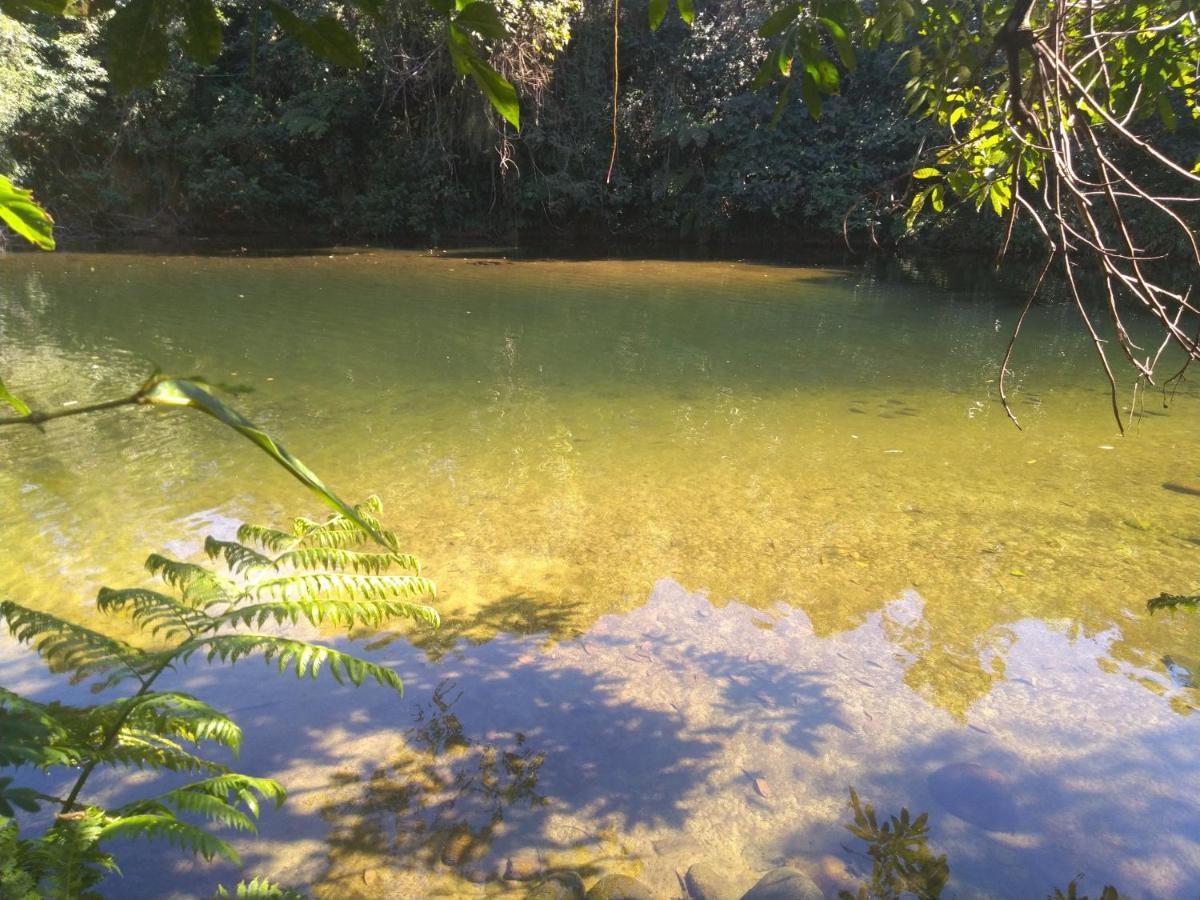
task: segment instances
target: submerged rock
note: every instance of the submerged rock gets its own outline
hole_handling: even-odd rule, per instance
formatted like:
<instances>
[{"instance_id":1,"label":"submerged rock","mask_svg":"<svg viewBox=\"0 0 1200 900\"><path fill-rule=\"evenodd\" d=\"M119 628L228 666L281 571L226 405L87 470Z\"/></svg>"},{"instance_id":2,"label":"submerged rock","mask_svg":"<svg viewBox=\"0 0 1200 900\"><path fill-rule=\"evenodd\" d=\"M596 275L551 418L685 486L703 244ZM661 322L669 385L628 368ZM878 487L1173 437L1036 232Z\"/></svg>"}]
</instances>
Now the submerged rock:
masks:
<instances>
[{"instance_id":1,"label":"submerged rock","mask_svg":"<svg viewBox=\"0 0 1200 900\"><path fill-rule=\"evenodd\" d=\"M692 865L687 871L684 881L690 900L739 900L745 891L727 871L710 864L702 862Z\"/></svg>"},{"instance_id":2,"label":"submerged rock","mask_svg":"<svg viewBox=\"0 0 1200 900\"><path fill-rule=\"evenodd\" d=\"M786 867L779 867L768 872L743 896L742 900L824 900L824 894L810 877L797 869Z\"/></svg>"},{"instance_id":3,"label":"submerged rock","mask_svg":"<svg viewBox=\"0 0 1200 900\"><path fill-rule=\"evenodd\" d=\"M641 882L629 876L617 874L612 874L603 877L593 885L586 895L586 900L655 900L655 895L648 887Z\"/></svg>"},{"instance_id":4,"label":"submerged rock","mask_svg":"<svg viewBox=\"0 0 1200 900\"><path fill-rule=\"evenodd\" d=\"M988 831L1013 832L1018 830L1019 814L1012 797L1014 782L1012 778L997 769L973 763L954 763L943 767L929 776L928 782L932 795L945 810L969 823Z\"/></svg>"},{"instance_id":5,"label":"submerged rock","mask_svg":"<svg viewBox=\"0 0 1200 900\"><path fill-rule=\"evenodd\" d=\"M584 884L580 876L574 872L563 872L551 875L531 890L526 896L527 900L584 900L585 896Z\"/></svg>"},{"instance_id":6,"label":"submerged rock","mask_svg":"<svg viewBox=\"0 0 1200 900\"><path fill-rule=\"evenodd\" d=\"M540 855L534 850L522 850L509 857L503 876L505 880L518 881L530 881L539 877L545 869Z\"/></svg>"}]
</instances>

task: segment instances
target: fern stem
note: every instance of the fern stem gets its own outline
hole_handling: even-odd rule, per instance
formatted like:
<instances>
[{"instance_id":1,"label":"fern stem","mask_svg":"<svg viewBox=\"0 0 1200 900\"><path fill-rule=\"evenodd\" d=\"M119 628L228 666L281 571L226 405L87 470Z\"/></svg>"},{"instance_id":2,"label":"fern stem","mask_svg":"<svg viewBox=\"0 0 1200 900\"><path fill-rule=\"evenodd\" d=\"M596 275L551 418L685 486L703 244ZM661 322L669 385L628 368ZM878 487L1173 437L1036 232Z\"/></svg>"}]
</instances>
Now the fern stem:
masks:
<instances>
[{"instance_id":1,"label":"fern stem","mask_svg":"<svg viewBox=\"0 0 1200 900\"><path fill-rule=\"evenodd\" d=\"M50 420L100 411L128 405L135 405L141 403L142 391L138 392L130 396L101 402L84 406L76 406L50 412L35 410L26 415L18 416L0 417L0 426L7 425L39 425Z\"/></svg>"},{"instance_id":2,"label":"fern stem","mask_svg":"<svg viewBox=\"0 0 1200 900\"><path fill-rule=\"evenodd\" d=\"M162 663L146 678L142 682L142 687L130 698L97 751L98 754L105 752L113 745L125 723L136 707L139 700L147 693L154 682L176 657L172 654L164 659ZM77 799L86 782L99 763L98 757L85 764L66 799L62 803L63 812L70 812L76 804Z\"/></svg>"}]
</instances>

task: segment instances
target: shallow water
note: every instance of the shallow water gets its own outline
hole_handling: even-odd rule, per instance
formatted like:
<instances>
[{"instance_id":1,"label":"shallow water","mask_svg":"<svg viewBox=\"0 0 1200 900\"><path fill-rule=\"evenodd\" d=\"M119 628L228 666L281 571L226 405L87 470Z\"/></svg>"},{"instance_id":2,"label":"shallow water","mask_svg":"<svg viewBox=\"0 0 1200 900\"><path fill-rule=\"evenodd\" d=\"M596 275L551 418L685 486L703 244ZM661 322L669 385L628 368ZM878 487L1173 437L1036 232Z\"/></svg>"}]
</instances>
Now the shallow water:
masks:
<instances>
[{"instance_id":1,"label":"shallow water","mask_svg":"<svg viewBox=\"0 0 1200 900\"><path fill-rule=\"evenodd\" d=\"M930 811L931 844L949 857L952 894L1038 897L1083 872L1091 889L1110 881L1132 896L1194 896L1200 888L1200 739L1196 618L1147 615L1147 597L1194 589L1200 557L1200 498L1164 490L1163 482L1200 481L1200 395L1185 383L1168 409L1154 396L1135 406L1128 437L1118 437L1090 349L1066 306L1048 305L1027 323L1010 389L1025 431L1013 429L996 400L996 370L1021 294L952 277L936 284L860 271L710 262L554 261L349 251L258 259L108 255L11 256L0 263L0 363L7 385L42 409L129 393L152 367L254 388L233 401L350 498L381 494L388 522L439 583L443 628L363 635L354 648L393 664L408 684L403 703L379 691L296 686L250 669L184 672L181 681L236 710L248 733L243 767L282 778L294 795L242 848L248 867L330 897L454 895L517 890L493 877L509 856L534 849L552 866L636 873L666 896L680 893L675 871L707 858L747 879L785 861L811 872L828 892L871 869L862 844L846 833L848 785L883 811ZM84 621L97 586L141 583L140 561L153 549L194 554L206 533L313 510L313 501L257 451L203 416L136 409L0 431L0 593ZM178 870L127 865L114 897L203 892L228 871L181 861ZM5 643L3 681L51 694L69 691ZM459 867L441 862L446 839L473 845Z\"/></svg>"}]
</instances>

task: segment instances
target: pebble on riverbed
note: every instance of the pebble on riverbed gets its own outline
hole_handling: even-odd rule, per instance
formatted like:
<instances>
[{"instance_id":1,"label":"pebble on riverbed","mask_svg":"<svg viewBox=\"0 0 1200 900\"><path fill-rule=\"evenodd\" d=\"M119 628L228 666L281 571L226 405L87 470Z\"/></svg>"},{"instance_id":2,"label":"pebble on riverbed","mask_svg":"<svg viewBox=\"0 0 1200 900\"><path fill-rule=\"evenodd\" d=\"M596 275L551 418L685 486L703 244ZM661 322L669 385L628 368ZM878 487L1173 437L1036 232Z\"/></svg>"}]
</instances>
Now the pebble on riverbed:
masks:
<instances>
[{"instance_id":1,"label":"pebble on riverbed","mask_svg":"<svg viewBox=\"0 0 1200 900\"><path fill-rule=\"evenodd\" d=\"M747 884L742 884L727 871L711 864L702 862L692 865L687 871L684 882L690 900L739 900L746 892Z\"/></svg>"},{"instance_id":2,"label":"pebble on riverbed","mask_svg":"<svg viewBox=\"0 0 1200 900\"><path fill-rule=\"evenodd\" d=\"M799 870L788 867L779 867L768 872L743 896L742 900L824 900L824 894L811 878Z\"/></svg>"},{"instance_id":3,"label":"pebble on riverbed","mask_svg":"<svg viewBox=\"0 0 1200 900\"><path fill-rule=\"evenodd\" d=\"M617 874L603 876L586 894L586 900L655 900L655 894L643 883L629 876Z\"/></svg>"},{"instance_id":4,"label":"pebble on riverbed","mask_svg":"<svg viewBox=\"0 0 1200 900\"><path fill-rule=\"evenodd\" d=\"M585 896L584 884L580 876L574 872L564 872L552 874L526 895L526 900L584 900Z\"/></svg>"}]
</instances>

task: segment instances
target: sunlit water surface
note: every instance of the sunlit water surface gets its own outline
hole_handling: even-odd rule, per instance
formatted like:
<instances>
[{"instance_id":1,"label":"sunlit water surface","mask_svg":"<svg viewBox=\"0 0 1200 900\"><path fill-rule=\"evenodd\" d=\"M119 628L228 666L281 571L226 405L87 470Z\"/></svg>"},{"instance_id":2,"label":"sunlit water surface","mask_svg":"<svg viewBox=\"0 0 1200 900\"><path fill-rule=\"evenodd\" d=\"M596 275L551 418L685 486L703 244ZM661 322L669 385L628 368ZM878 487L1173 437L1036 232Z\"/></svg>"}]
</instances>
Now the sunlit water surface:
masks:
<instances>
[{"instance_id":1,"label":"sunlit water surface","mask_svg":"<svg viewBox=\"0 0 1200 900\"><path fill-rule=\"evenodd\" d=\"M233 711L247 733L241 768L282 779L292 794L282 810L265 812L259 838L237 838L247 873L270 875L323 897L520 895L525 887L499 879L508 858L538 853L544 866L635 874L665 897L681 894L677 873L708 860L746 883L780 863L807 870L831 896L870 873L864 846L846 831L848 786L883 812L930 812L931 847L947 855L957 896L1039 897L1083 872L1094 893L1107 881L1133 897L1195 897L1200 889L1200 730L1196 618L1148 615L1147 597L1194 589L1200 572L1200 497L1163 489L1164 482L1200 482L1200 395L1185 382L1168 409L1150 394L1121 438L1073 308L1051 304L1030 317L1015 361L1010 393L1024 431L1009 424L997 400L996 371L1021 294L965 280L882 277L879 273L715 262L556 261L349 251L268 259L19 254L0 261L0 370L12 390L44 410L130 393L153 368L254 388L233 401L348 497L382 496L387 520L440 586L441 631L405 627L342 642L401 673L407 695L289 682L255 663L180 672L176 682ZM140 561L155 549L192 557L208 532L227 538L240 520L276 522L316 510L312 497L248 443L197 413L127 409L0 432L0 594L93 625L96 588L145 583ZM111 896L202 895L235 871L132 845ZM0 647L0 683L45 697L84 698L5 638ZM148 790L143 777L95 782L102 800Z\"/></svg>"}]
</instances>

